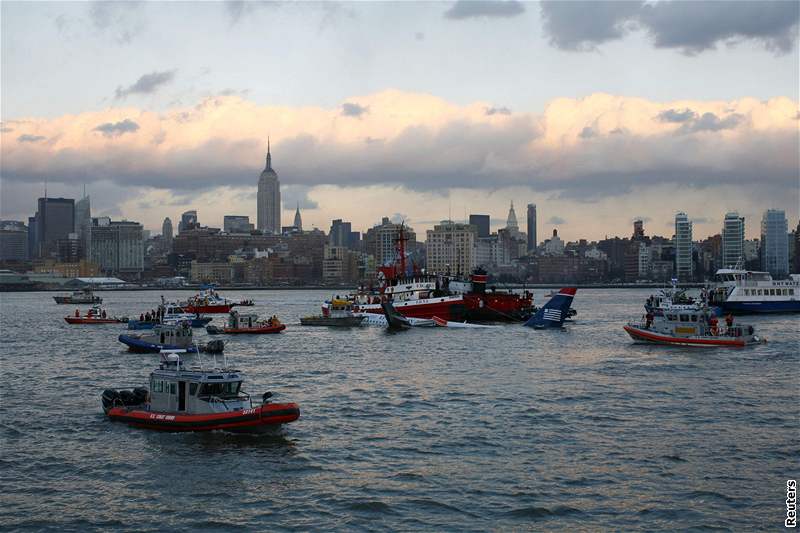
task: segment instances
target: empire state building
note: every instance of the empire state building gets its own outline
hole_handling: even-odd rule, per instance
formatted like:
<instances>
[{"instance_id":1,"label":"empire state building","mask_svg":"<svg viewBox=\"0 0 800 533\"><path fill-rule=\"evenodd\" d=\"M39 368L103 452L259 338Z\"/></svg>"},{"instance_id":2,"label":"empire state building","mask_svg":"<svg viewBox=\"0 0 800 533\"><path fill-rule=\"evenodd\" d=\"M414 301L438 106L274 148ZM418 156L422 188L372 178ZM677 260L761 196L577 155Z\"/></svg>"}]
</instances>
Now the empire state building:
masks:
<instances>
[{"instance_id":1,"label":"empire state building","mask_svg":"<svg viewBox=\"0 0 800 533\"><path fill-rule=\"evenodd\" d=\"M280 185L277 173L272 169L270 148L268 139L268 150L266 158L266 165L259 177L257 199L257 229L274 234L280 234L281 230L281 208Z\"/></svg>"}]
</instances>

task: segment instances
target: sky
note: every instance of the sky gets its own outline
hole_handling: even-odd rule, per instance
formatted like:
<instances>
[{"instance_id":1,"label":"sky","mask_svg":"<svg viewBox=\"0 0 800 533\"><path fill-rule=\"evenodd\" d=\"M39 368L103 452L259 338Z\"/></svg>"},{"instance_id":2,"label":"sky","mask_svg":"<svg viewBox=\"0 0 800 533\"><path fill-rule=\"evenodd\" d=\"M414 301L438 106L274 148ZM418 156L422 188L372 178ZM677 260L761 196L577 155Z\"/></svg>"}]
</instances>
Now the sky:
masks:
<instances>
[{"instance_id":1,"label":"sky","mask_svg":"<svg viewBox=\"0 0 800 533\"><path fill-rule=\"evenodd\" d=\"M800 217L800 117L798 31L800 2L681 2L662 0L651 2L156 2L0 2L0 219L27 219L47 181L48 195L80 198L85 184L95 214L137 220L157 234L165 216L179 220L181 212L196 208L201 223L220 228L224 214L249 215L255 223L257 179L264 166L267 136L282 186L285 226L299 204L305 226L328 230L332 218L344 218L363 231L385 216L404 220L419 233L443 219L463 220L471 213L491 214L494 228L503 227L512 200L524 231L525 205L537 203L539 241L556 229L567 240L631 234L632 219L643 218L647 233L672 236L675 212L685 211L694 222L695 238L719 233L726 211L736 211L745 217L747 238L758 237L761 214L768 208L784 209L793 228Z\"/></svg>"}]
</instances>

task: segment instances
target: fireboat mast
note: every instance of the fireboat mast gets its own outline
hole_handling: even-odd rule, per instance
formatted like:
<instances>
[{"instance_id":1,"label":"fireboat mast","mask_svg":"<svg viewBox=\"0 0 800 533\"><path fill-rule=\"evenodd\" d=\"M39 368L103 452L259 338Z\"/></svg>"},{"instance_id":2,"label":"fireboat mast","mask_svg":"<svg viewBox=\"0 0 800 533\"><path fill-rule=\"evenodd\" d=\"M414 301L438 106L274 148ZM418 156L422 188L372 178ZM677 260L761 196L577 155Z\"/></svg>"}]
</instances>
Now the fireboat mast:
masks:
<instances>
[{"instance_id":1,"label":"fireboat mast","mask_svg":"<svg viewBox=\"0 0 800 533\"><path fill-rule=\"evenodd\" d=\"M404 230L404 222L401 222L400 228L399 230L397 239L395 239L397 253L399 254L400 273L400 277L405 276L406 268L405 243L408 239L405 235Z\"/></svg>"}]
</instances>

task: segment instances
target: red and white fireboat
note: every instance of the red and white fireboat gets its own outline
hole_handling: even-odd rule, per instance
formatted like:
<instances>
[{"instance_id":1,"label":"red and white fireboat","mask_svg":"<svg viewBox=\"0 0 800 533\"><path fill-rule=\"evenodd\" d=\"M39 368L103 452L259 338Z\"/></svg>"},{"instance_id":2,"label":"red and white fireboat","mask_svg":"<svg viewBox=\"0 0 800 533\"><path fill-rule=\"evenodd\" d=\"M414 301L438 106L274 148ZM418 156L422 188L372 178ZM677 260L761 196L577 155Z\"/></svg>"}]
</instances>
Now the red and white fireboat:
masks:
<instances>
[{"instance_id":1,"label":"red and white fireboat","mask_svg":"<svg viewBox=\"0 0 800 533\"><path fill-rule=\"evenodd\" d=\"M322 304L322 314L326 317L330 316L331 309L337 302L346 301L352 305L354 313L365 313L384 314L380 303L384 300L391 302L396 310L405 317L428 319L435 317L448 321L524 321L534 312L533 295L529 290L520 294L509 291L486 290L488 276L484 270L477 270L468 281L457 281L445 275L422 275L415 266L411 276L406 275L405 237L402 224L395 239L397 258L395 265L380 267L377 290L362 290L342 298L338 296Z\"/></svg>"}]
</instances>

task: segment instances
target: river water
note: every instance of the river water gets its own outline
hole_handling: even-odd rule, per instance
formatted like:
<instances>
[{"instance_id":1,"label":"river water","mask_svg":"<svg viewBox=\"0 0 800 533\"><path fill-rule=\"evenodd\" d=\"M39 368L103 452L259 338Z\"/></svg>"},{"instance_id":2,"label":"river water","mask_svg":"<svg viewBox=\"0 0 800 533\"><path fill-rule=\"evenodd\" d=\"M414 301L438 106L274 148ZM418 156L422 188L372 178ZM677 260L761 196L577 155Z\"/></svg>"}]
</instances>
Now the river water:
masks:
<instances>
[{"instance_id":1,"label":"river water","mask_svg":"<svg viewBox=\"0 0 800 533\"><path fill-rule=\"evenodd\" d=\"M798 317L747 317L770 342L742 349L659 347L633 344L621 327L627 320L641 317L647 290L579 290L574 304L579 316L563 331L537 331L514 324L491 330L423 328L393 334L371 326L348 330L300 327L298 317L318 312L325 291L230 291L224 296L256 299L255 313L280 316L289 327L280 335L225 338L228 360L246 373L245 389L256 397L270 389L276 401L298 401L302 417L274 436L157 433L106 421L99 402L102 389L112 386L144 385L159 356L128 353L116 338L125 326L69 326L61 319L75 307L54 305L51 293L1 294L0 499L0 529L108 530L397 530L590 530L720 528L743 530L781 527L785 516L786 479L798 477ZM159 292L100 292L110 313L134 316L156 305ZM168 298L185 298L189 292L165 292Z\"/></svg>"}]
</instances>

